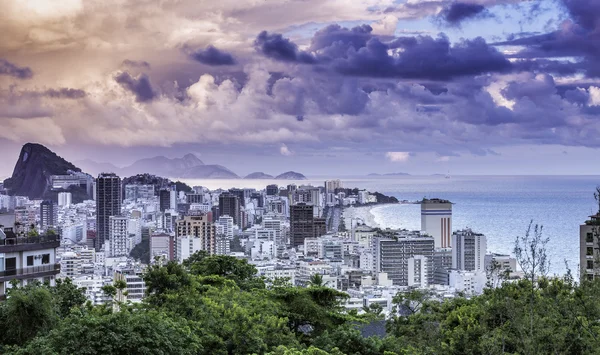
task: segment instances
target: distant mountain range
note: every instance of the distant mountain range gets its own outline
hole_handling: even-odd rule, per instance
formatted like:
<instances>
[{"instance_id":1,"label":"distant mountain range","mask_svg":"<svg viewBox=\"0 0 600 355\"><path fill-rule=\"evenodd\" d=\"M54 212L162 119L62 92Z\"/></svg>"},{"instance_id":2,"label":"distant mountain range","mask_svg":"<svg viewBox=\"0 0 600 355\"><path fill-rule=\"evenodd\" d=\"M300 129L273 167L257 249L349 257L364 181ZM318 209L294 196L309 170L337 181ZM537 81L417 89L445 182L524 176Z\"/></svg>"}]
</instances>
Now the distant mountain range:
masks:
<instances>
[{"instance_id":1,"label":"distant mountain range","mask_svg":"<svg viewBox=\"0 0 600 355\"><path fill-rule=\"evenodd\" d=\"M369 176L405 176L410 176L410 174L401 172L396 172L398 173L386 173L382 174L376 173L371 173L366 176Z\"/></svg>"},{"instance_id":2,"label":"distant mountain range","mask_svg":"<svg viewBox=\"0 0 600 355\"><path fill-rule=\"evenodd\" d=\"M236 179L241 177L222 165L209 165L205 164L193 154L187 154L181 158L172 159L161 156L139 160L128 166L121 168L109 163L99 163L89 160L78 161L77 166L61 157L41 144L27 143L22 148L11 177L4 180L4 186L11 195L27 196L33 199L43 198L56 200L57 191L51 191L50 180L51 175L68 175L69 171L82 172L95 176L103 172L113 172L122 177L150 176L155 179L161 176L171 178L204 179ZM288 171L275 177L261 172L249 174L244 178L252 179L306 180L305 176L299 172ZM77 186L73 186L66 191L72 192L74 203L88 198L86 190Z\"/></svg>"}]
</instances>

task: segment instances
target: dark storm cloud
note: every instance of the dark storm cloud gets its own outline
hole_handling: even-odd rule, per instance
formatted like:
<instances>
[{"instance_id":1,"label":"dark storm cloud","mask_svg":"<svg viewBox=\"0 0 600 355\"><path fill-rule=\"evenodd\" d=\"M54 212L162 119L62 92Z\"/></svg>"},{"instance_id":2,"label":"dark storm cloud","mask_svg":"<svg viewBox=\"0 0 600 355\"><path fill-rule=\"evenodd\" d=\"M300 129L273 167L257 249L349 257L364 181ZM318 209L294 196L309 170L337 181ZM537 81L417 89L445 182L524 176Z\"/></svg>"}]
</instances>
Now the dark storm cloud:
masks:
<instances>
[{"instance_id":1,"label":"dark storm cloud","mask_svg":"<svg viewBox=\"0 0 600 355\"><path fill-rule=\"evenodd\" d=\"M473 18L479 15L485 14L486 9L483 5L470 3L456 2L452 2L448 7L443 10L441 14L441 18L451 24L457 24L467 19Z\"/></svg>"},{"instance_id":2,"label":"dark storm cloud","mask_svg":"<svg viewBox=\"0 0 600 355\"><path fill-rule=\"evenodd\" d=\"M14 77L20 79L28 79L33 77L33 71L28 67L20 67L4 59L0 59L0 75L5 75Z\"/></svg>"},{"instance_id":3,"label":"dark storm cloud","mask_svg":"<svg viewBox=\"0 0 600 355\"><path fill-rule=\"evenodd\" d=\"M43 92L43 95L52 98L78 99L82 98L86 96L86 92L84 90L68 88L60 88L58 89L49 89Z\"/></svg>"},{"instance_id":4,"label":"dark storm cloud","mask_svg":"<svg viewBox=\"0 0 600 355\"><path fill-rule=\"evenodd\" d=\"M297 45L281 35L262 32L255 42L257 49L265 55L275 60L318 65L323 68L327 68L344 75L360 77L447 80L457 77L475 75L492 72L509 72L513 67L504 55L486 43L484 39L464 40L452 46L449 40L444 34L436 38L426 36L391 38L385 39L371 35L371 27L365 25L349 29L334 25L317 32L311 40L311 52L300 51ZM392 55L389 50L397 50Z\"/></svg>"},{"instance_id":5,"label":"dark storm cloud","mask_svg":"<svg viewBox=\"0 0 600 355\"><path fill-rule=\"evenodd\" d=\"M150 69L150 63L146 61L140 61L125 59L122 63L123 66L125 66L133 68L137 68Z\"/></svg>"},{"instance_id":6,"label":"dark storm cloud","mask_svg":"<svg viewBox=\"0 0 600 355\"><path fill-rule=\"evenodd\" d=\"M190 58L204 64L213 66L228 65L232 65L236 64L234 57L230 54L226 52L222 51L211 45L210 45L204 49L200 49L196 51L189 53Z\"/></svg>"},{"instance_id":7,"label":"dark storm cloud","mask_svg":"<svg viewBox=\"0 0 600 355\"><path fill-rule=\"evenodd\" d=\"M136 97L136 101L141 102L145 102L150 101L155 98L157 94L152 87L150 80L147 75L143 74L140 75L136 78L132 77L129 73L123 72L115 77L115 81L121 85L124 88L133 93Z\"/></svg>"},{"instance_id":8,"label":"dark storm cloud","mask_svg":"<svg viewBox=\"0 0 600 355\"><path fill-rule=\"evenodd\" d=\"M501 46L518 46L523 48L511 57L526 59L533 63L540 62L542 71L553 72L563 75L583 73L589 77L600 77L600 2L596 0L562 0L562 4L567 11L571 20L563 23L558 31L551 32L539 35L525 37L493 44ZM549 61L541 62L536 58L564 58L571 57L576 59L568 62Z\"/></svg>"},{"instance_id":9,"label":"dark storm cloud","mask_svg":"<svg viewBox=\"0 0 600 355\"><path fill-rule=\"evenodd\" d=\"M308 64L312 64L316 63L316 59L311 54L299 50L297 45L281 35L276 33L269 33L266 31L262 31L257 37L254 43L255 49L266 56L279 61L290 62L295 62Z\"/></svg>"},{"instance_id":10,"label":"dark storm cloud","mask_svg":"<svg viewBox=\"0 0 600 355\"><path fill-rule=\"evenodd\" d=\"M395 56L388 54L389 47L376 38L371 39L366 46L356 51L350 50L345 58L340 58L334 61L333 66L335 70L345 75L379 77L391 77L415 79L448 80L457 77L475 75L491 72L507 72L511 70L512 66L502 53L491 47L481 38L466 40L451 46L447 37L443 36L434 39L428 36L416 37L416 43L404 46L402 51Z\"/></svg>"}]
</instances>

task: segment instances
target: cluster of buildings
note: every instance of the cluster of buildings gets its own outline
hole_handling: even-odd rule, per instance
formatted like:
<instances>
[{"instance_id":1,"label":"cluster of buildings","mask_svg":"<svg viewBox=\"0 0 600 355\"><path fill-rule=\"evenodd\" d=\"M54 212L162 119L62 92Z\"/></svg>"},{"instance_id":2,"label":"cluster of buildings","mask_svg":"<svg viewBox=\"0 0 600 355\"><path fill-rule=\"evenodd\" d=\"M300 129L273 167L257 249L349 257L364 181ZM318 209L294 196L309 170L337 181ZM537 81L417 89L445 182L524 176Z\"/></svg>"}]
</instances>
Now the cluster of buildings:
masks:
<instances>
[{"instance_id":1,"label":"cluster of buildings","mask_svg":"<svg viewBox=\"0 0 600 355\"><path fill-rule=\"evenodd\" d=\"M508 255L486 254L486 237L469 229L452 230L452 202L438 199L421 200L421 231L383 230L362 224L346 226L342 217L343 206L377 203L377 197L366 191L344 188L340 180L326 180L323 186L269 185L263 190L249 189L210 190L197 185L190 191L177 191L175 185L164 188L149 184L124 184L119 176L107 172L90 181L86 174L53 178L52 182L58 189L75 184L86 189L91 186L90 199L74 204L70 192L59 192L57 201L42 201L0 194L0 199L8 206L0 216L0 298L10 286L8 281L16 278L25 284L31 280L53 283L57 277L70 277L77 286L85 288L88 299L96 304L108 301L101 288L118 280L126 280L127 286L126 299L135 302L144 298L145 286L141 276L147 263L182 262L197 251L248 259L267 280L284 279L295 285L307 285L313 275L321 274L326 285L351 294L347 308L361 308L376 302L391 312L393 295L414 288L430 288L442 297L452 297L459 292L469 295L480 293L491 281L490 265L497 264L515 275L517 262Z\"/></svg>"}]
</instances>

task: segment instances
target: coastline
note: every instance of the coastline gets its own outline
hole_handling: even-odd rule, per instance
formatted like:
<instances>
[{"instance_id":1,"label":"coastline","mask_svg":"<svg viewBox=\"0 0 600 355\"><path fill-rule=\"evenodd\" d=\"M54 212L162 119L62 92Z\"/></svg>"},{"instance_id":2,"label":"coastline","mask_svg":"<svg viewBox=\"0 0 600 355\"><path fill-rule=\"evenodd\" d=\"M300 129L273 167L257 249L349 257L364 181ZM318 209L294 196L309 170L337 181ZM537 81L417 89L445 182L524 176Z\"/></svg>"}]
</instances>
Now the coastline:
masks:
<instances>
[{"instance_id":1,"label":"coastline","mask_svg":"<svg viewBox=\"0 0 600 355\"><path fill-rule=\"evenodd\" d=\"M376 228L381 226L375 221L375 216L372 212L373 209L392 205L396 205L399 203L384 203L378 204L364 206L360 206L356 207L354 206L344 207L342 215L344 220L345 225L347 230L351 230L351 223L355 223L357 219L358 220L366 225L370 227Z\"/></svg>"}]
</instances>

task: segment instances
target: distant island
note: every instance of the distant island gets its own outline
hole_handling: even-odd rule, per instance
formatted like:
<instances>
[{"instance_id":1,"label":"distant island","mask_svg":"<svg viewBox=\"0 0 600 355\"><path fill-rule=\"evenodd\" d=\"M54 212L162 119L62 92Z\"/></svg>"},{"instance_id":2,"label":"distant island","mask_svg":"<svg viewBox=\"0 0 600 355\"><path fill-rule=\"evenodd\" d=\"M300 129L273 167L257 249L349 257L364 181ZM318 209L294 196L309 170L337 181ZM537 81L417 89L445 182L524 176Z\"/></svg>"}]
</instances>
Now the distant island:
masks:
<instances>
[{"instance_id":1,"label":"distant island","mask_svg":"<svg viewBox=\"0 0 600 355\"><path fill-rule=\"evenodd\" d=\"M283 173L275 177L275 179L282 180L307 180L306 176L300 173L292 171L288 171L288 172Z\"/></svg>"},{"instance_id":2,"label":"distant island","mask_svg":"<svg viewBox=\"0 0 600 355\"><path fill-rule=\"evenodd\" d=\"M271 179L275 178L271 175L261 172L254 172L250 174L249 174L244 177L244 179Z\"/></svg>"}]
</instances>

